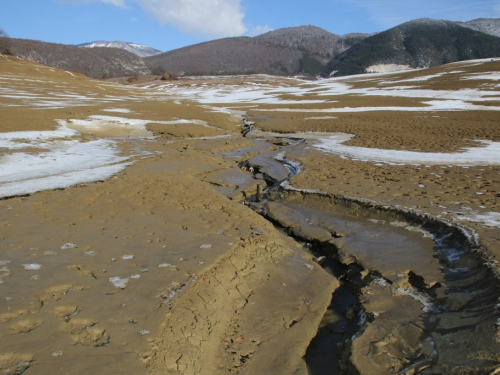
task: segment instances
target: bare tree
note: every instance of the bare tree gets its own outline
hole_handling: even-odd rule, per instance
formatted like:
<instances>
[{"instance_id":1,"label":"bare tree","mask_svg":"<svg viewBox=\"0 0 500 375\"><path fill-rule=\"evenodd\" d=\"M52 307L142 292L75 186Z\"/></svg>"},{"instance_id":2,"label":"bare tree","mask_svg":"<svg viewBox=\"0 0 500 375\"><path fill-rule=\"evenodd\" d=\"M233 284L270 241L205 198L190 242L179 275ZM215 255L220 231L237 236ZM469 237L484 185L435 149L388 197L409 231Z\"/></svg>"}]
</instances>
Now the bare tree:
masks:
<instances>
[{"instance_id":1,"label":"bare tree","mask_svg":"<svg viewBox=\"0 0 500 375\"><path fill-rule=\"evenodd\" d=\"M4 54L13 55L13 51L11 47L10 39L8 35L4 30L0 28L0 54Z\"/></svg>"}]
</instances>

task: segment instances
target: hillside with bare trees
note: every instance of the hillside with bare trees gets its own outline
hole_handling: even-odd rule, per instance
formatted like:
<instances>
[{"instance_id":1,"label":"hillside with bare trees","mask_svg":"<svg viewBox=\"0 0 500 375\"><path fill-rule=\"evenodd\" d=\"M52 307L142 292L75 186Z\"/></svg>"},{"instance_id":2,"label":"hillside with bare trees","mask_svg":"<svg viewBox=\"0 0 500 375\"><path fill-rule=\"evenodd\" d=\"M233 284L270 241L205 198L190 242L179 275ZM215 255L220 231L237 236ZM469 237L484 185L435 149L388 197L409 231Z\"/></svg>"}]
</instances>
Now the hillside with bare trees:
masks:
<instances>
[{"instance_id":1,"label":"hillside with bare trees","mask_svg":"<svg viewBox=\"0 0 500 375\"><path fill-rule=\"evenodd\" d=\"M0 38L0 47L2 46L1 42L8 46L8 52L4 45L4 53L11 54L26 60L35 62L55 68L67 70L73 72L84 74L89 77L98 79L105 78L128 76L134 76L142 74L151 74L150 70L141 58L125 50L114 48L95 48L89 49L68 45L49 43L32 40L8 38Z\"/></svg>"},{"instance_id":2,"label":"hillside with bare trees","mask_svg":"<svg viewBox=\"0 0 500 375\"><path fill-rule=\"evenodd\" d=\"M275 30L255 37L242 37L226 38L193 45L143 59L154 72L171 71L188 75L201 75L242 74L261 73L279 75L305 74L311 76L321 72L330 59L353 45L368 36L367 34L350 34L343 36L336 35L315 26L302 26Z\"/></svg>"}]
</instances>

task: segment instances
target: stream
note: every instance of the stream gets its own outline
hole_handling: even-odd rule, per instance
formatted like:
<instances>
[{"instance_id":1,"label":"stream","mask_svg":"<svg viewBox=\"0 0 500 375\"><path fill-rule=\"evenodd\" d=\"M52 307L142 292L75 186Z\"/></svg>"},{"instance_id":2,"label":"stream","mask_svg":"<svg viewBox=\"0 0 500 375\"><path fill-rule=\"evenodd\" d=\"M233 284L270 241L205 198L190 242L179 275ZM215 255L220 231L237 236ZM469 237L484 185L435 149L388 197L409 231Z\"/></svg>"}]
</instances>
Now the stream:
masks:
<instances>
[{"instance_id":1,"label":"stream","mask_svg":"<svg viewBox=\"0 0 500 375\"><path fill-rule=\"evenodd\" d=\"M340 280L340 287L332 294L332 300L315 337L310 344L305 360L311 374L441 374L476 374L495 373L500 361L497 331L499 286L494 274L486 265L470 232L435 218L405 210L382 206L341 196L335 196L313 191L302 191L289 186L287 181L301 169L299 164L286 158L287 151L292 148L306 153L307 143L300 139L287 139L278 147L264 140L255 140L255 147L222 154L227 158L239 161L242 168L211 178L218 181L226 179L228 187L218 185L217 190L235 199L235 185L248 206L271 221L280 229L303 245L332 276ZM263 187L262 196L257 199L254 192L256 183Z\"/></svg>"}]
</instances>

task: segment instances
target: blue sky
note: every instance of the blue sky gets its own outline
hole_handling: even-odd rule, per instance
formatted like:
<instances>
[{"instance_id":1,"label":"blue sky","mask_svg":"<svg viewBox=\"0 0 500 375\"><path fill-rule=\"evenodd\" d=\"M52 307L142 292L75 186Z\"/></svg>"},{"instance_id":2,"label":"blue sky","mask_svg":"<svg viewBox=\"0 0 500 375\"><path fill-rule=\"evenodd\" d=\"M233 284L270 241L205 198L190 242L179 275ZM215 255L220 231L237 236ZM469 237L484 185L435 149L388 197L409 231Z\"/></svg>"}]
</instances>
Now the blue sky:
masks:
<instances>
[{"instance_id":1,"label":"blue sky","mask_svg":"<svg viewBox=\"0 0 500 375\"><path fill-rule=\"evenodd\" d=\"M355 32L371 33L385 30L407 21L418 18L430 18L466 21L478 18L500 18L500 0L314 0L302 1L280 0L0 0L0 27L12 37L41 40L49 42L68 44L79 44L98 40L135 42L166 51L209 40L233 36L251 36L278 28L308 25L315 25L336 34Z\"/></svg>"}]
</instances>

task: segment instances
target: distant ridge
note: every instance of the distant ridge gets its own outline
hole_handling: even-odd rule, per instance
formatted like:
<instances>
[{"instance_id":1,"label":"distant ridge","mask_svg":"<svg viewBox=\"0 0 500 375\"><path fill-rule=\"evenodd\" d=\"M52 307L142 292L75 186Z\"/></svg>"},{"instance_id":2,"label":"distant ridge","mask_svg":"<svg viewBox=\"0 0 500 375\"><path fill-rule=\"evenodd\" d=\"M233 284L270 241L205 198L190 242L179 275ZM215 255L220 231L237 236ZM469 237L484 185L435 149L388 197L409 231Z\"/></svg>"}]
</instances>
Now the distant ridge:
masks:
<instances>
[{"instance_id":1,"label":"distant ridge","mask_svg":"<svg viewBox=\"0 0 500 375\"><path fill-rule=\"evenodd\" d=\"M74 46L50 43L32 40L9 38L9 44L11 53L23 59L39 63L43 65L78 73L84 74L89 77L98 79L105 78L151 74L151 71L140 57L122 49L112 48L102 48L86 49Z\"/></svg>"},{"instance_id":2,"label":"distant ridge","mask_svg":"<svg viewBox=\"0 0 500 375\"><path fill-rule=\"evenodd\" d=\"M500 37L500 19L482 18L478 18L480 19L476 19L466 22L457 22L463 26L469 27L475 30L499 37Z\"/></svg>"},{"instance_id":3,"label":"distant ridge","mask_svg":"<svg viewBox=\"0 0 500 375\"><path fill-rule=\"evenodd\" d=\"M298 70L300 57L304 54L300 51L285 47L279 47L268 45L250 37L238 37L215 40L178 49L155 56L143 58L147 65L154 71L161 69L179 74L194 75L252 74L261 73L280 75L288 75Z\"/></svg>"},{"instance_id":4,"label":"distant ridge","mask_svg":"<svg viewBox=\"0 0 500 375\"><path fill-rule=\"evenodd\" d=\"M288 75L303 74L314 76L322 72L327 62L334 56L368 36L367 34L351 34L344 36L339 36L314 26L302 26L276 30L254 37L238 37L221 39L202 43L178 49L143 59L154 72L160 69L188 75L203 75L240 74L261 73L279 75Z\"/></svg>"},{"instance_id":5,"label":"distant ridge","mask_svg":"<svg viewBox=\"0 0 500 375\"><path fill-rule=\"evenodd\" d=\"M108 41L96 41L94 42L81 44L77 46L79 47L94 48L98 47L109 48L117 48L126 50L140 57L145 57L157 55L163 52L150 47L135 43L131 43L119 41L110 42Z\"/></svg>"},{"instance_id":6,"label":"distant ridge","mask_svg":"<svg viewBox=\"0 0 500 375\"><path fill-rule=\"evenodd\" d=\"M417 19L400 25L362 40L329 62L326 72L335 72L335 75L348 75L366 73L371 66L389 65L406 66L410 68L424 68L453 62L481 58L500 57L500 38L461 25L455 22L443 20L423 19Z\"/></svg>"},{"instance_id":7,"label":"distant ridge","mask_svg":"<svg viewBox=\"0 0 500 375\"><path fill-rule=\"evenodd\" d=\"M481 58L500 57L500 19L481 18L465 22L455 22L446 20L420 19L404 23L388 30L373 34L354 33L343 35L337 35L312 25L278 29L255 37L237 37L220 39L197 44L162 53L150 47L134 43L98 41L77 46L70 46L18 39L0 38L0 53L8 53L46 65L81 73L94 78L145 75L149 74L160 75L169 72L179 75L218 75L265 74L314 78L319 76L323 77L430 67L453 62Z\"/></svg>"},{"instance_id":8,"label":"distant ridge","mask_svg":"<svg viewBox=\"0 0 500 375\"><path fill-rule=\"evenodd\" d=\"M282 75L329 76L333 71L337 75L349 75L387 69L418 68L428 67L462 60L500 56L499 42L500 30L500 19L478 19L467 22L456 22L444 20L419 19L404 23L386 31L370 35L355 33L344 35L337 35L315 26L303 26L278 29L252 38L227 38L194 45L145 58L146 64L154 70L158 69L191 75L206 74L211 75L261 73Z\"/></svg>"},{"instance_id":9,"label":"distant ridge","mask_svg":"<svg viewBox=\"0 0 500 375\"><path fill-rule=\"evenodd\" d=\"M255 37L255 39L267 44L277 47L285 47L302 51L307 52L315 57L323 63L327 62L333 57L346 50L359 41L371 35L367 34L356 33L344 35L336 35L316 26L305 26L284 28L269 32Z\"/></svg>"}]
</instances>

